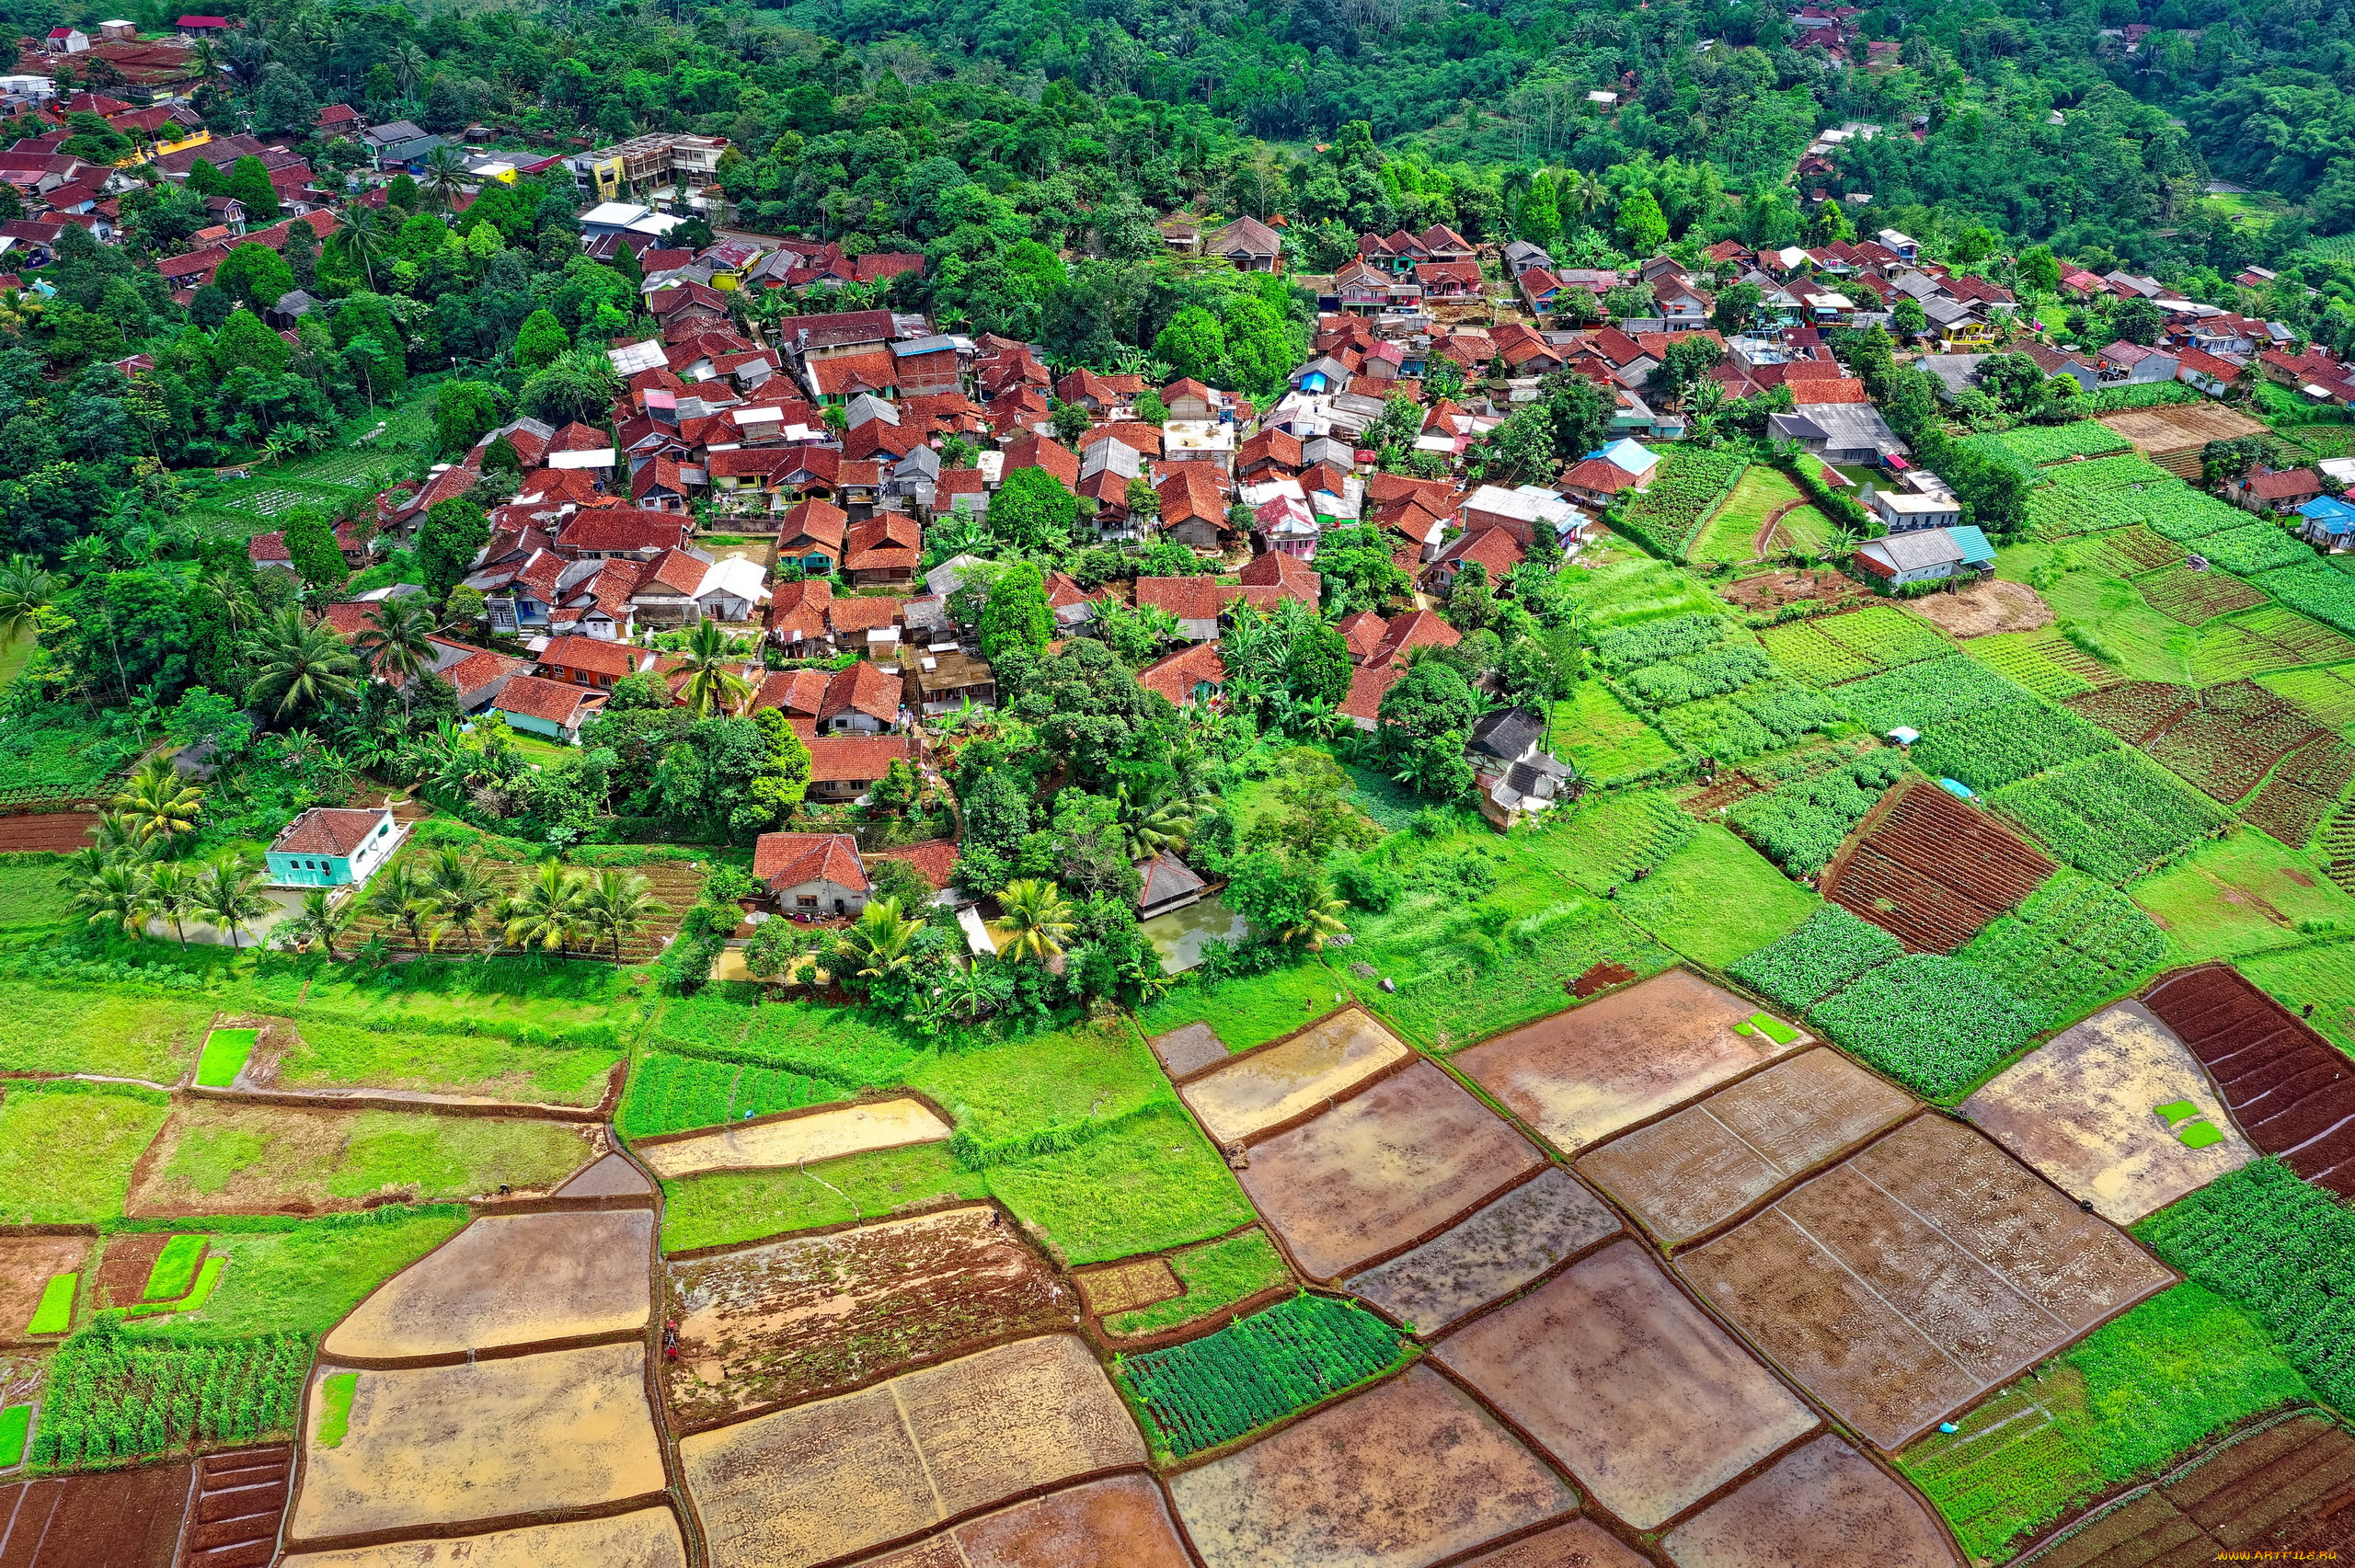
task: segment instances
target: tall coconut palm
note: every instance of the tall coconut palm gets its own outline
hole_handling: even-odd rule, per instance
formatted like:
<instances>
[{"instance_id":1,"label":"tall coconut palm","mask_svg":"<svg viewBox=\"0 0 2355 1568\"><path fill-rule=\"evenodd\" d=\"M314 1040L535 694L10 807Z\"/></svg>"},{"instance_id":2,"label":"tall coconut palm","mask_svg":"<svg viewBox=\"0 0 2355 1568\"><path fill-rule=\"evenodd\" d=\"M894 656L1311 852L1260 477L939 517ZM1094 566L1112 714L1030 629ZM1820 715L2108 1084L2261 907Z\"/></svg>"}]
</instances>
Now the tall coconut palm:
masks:
<instances>
[{"instance_id":1,"label":"tall coconut palm","mask_svg":"<svg viewBox=\"0 0 2355 1568\"><path fill-rule=\"evenodd\" d=\"M1063 952L1063 944L1076 926L1069 901L1052 882L1042 879L1018 879L1007 884L998 896L1003 918L990 923L990 930L1002 939L1001 954L1012 958L1030 957L1044 964Z\"/></svg>"},{"instance_id":2,"label":"tall coconut palm","mask_svg":"<svg viewBox=\"0 0 2355 1568\"><path fill-rule=\"evenodd\" d=\"M413 42L404 42L389 52L384 62L392 71L404 95L413 95L416 87L431 68L431 61L422 49Z\"/></svg>"},{"instance_id":3,"label":"tall coconut palm","mask_svg":"<svg viewBox=\"0 0 2355 1568\"><path fill-rule=\"evenodd\" d=\"M1132 861L1147 858L1167 850L1181 851L1190 837L1191 828L1208 807L1208 803L1166 796L1156 800L1132 795L1126 783L1116 786L1115 798L1124 853Z\"/></svg>"},{"instance_id":4,"label":"tall coconut palm","mask_svg":"<svg viewBox=\"0 0 2355 1568\"><path fill-rule=\"evenodd\" d=\"M232 936L233 949L239 948L238 932L250 929L275 907L261 892L262 875L250 863L226 857L208 867L198 880L191 904L192 910Z\"/></svg>"},{"instance_id":5,"label":"tall coconut palm","mask_svg":"<svg viewBox=\"0 0 2355 1568\"><path fill-rule=\"evenodd\" d=\"M159 862L146 869L146 899L152 912L168 921L181 947L187 947L183 921L193 907L197 873L184 862Z\"/></svg>"},{"instance_id":6,"label":"tall coconut palm","mask_svg":"<svg viewBox=\"0 0 2355 1568\"><path fill-rule=\"evenodd\" d=\"M581 902L581 921L590 932L611 943L615 965L620 965L623 944L654 921L670 912L668 907L649 895L647 877L609 867L597 873L587 884Z\"/></svg>"},{"instance_id":7,"label":"tall coconut palm","mask_svg":"<svg viewBox=\"0 0 2355 1568\"><path fill-rule=\"evenodd\" d=\"M442 926L455 927L470 943L486 914L495 910L506 895L506 887L454 849L444 849L436 855L427 874L427 898Z\"/></svg>"},{"instance_id":8,"label":"tall coconut palm","mask_svg":"<svg viewBox=\"0 0 2355 1568\"><path fill-rule=\"evenodd\" d=\"M390 248L393 237L387 225L376 210L353 203L339 214L340 225L327 238L325 249L333 258L362 273L369 287L373 289L373 268Z\"/></svg>"},{"instance_id":9,"label":"tall coconut palm","mask_svg":"<svg viewBox=\"0 0 2355 1568\"><path fill-rule=\"evenodd\" d=\"M96 926L115 926L128 936L141 935L151 910L147 876L143 868L126 862L103 866L73 895L73 906L84 913L87 923Z\"/></svg>"},{"instance_id":10,"label":"tall coconut palm","mask_svg":"<svg viewBox=\"0 0 2355 1568\"><path fill-rule=\"evenodd\" d=\"M687 705L697 717L710 716L715 711L734 712L752 695L752 684L729 666L726 635L715 621L699 621L689 636L684 667L688 677L682 689Z\"/></svg>"},{"instance_id":11,"label":"tall coconut palm","mask_svg":"<svg viewBox=\"0 0 2355 1568\"><path fill-rule=\"evenodd\" d=\"M414 680L433 667L437 652L431 636L439 629L439 620L425 595L416 594L384 601L377 606L373 624L364 628L356 640L356 647L370 670L379 679L400 683L406 704L414 690Z\"/></svg>"},{"instance_id":12,"label":"tall coconut palm","mask_svg":"<svg viewBox=\"0 0 2355 1568\"><path fill-rule=\"evenodd\" d=\"M167 845L175 836L193 831L206 791L182 775L168 757L149 758L125 783L121 792L109 803L112 811L120 815L142 841Z\"/></svg>"},{"instance_id":13,"label":"tall coconut palm","mask_svg":"<svg viewBox=\"0 0 2355 1568\"><path fill-rule=\"evenodd\" d=\"M422 934L423 922L433 910L429 881L410 858L402 858L386 866L373 877L362 900L362 910L374 918L407 927L412 945L421 950L427 945Z\"/></svg>"},{"instance_id":14,"label":"tall coconut palm","mask_svg":"<svg viewBox=\"0 0 2355 1568\"><path fill-rule=\"evenodd\" d=\"M55 580L32 557L17 554L0 566L0 646L9 645L33 631L39 612L52 601L56 589Z\"/></svg>"},{"instance_id":15,"label":"tall coconut palm","mask_svg":"<svg viewBox=\"0 0 2355 1568\"><path fill-rule=\"evenodd\" d=\"M584 891L580 876L552 859L542 862L508 898L504 906L506 940L516 946L564 953L582 927Z\"/></svg>"},{"instance_id":16,"label":"tall coconut palm","mask_svg":"<svg viewBox=\"0 0 2355 1568\"><path fill-rule=\"evenodd\" d=\"M1345 933L1346 926L1340 916L1348 906L1320 884L1310 889L1303 912L1298 921L1281 930L1280 933L1284 942L1300 945L1313 952L1321 951L1330 937Z\"/></svg>"},{"instance_id":17,"label":"tall coconut palm","mask_svg":"<svg viewBox=\"0 0 2355 1568\"><path fill-rule=\"evenodd\" d=\"M419 182L435 209L446 212L451 210L466 177L463 161L449 146L434 147L429 154L424 166L424 177Z\"/></svg>"},{"instance_id":18,"label":"tall coconut palm","mask_svg":"<svg viewBox=\"0 0 2355 1568\"><path fill-rule=\"evenodd\" d=\"M853 973L870 986L905 973L913 964L913 944L923 924L903 915L897 898L882 898L869 902L838 940L844 963L854 966Z\"/></svg>"},{"instance_id":19,"label":"tall coconut palm","mask_svg":"<svg viewBox=\"0 0 2355 1568\"><path fill-rule=\"evenodd\" d=\"M247 640L246 650L254 670L245 698L249 704L269 705L280 717L349 699L355 690L359 658L328 626L306 623L299 609L290 607L260 624Z\"/></svg>"},{"instance_id":20,"label":"tall coconut palm","mask_svg":"<svg viewBox=\"0 0 2355 1568\"><path fill-rule=\"evenodd\" d=\"M328 888L313 888L304 893L299 911L293 923L297 932L319 943L330 960L336 956L336 941L349 930L358 912L350 901L337 901Z\"/></svg>"}]
</instances>

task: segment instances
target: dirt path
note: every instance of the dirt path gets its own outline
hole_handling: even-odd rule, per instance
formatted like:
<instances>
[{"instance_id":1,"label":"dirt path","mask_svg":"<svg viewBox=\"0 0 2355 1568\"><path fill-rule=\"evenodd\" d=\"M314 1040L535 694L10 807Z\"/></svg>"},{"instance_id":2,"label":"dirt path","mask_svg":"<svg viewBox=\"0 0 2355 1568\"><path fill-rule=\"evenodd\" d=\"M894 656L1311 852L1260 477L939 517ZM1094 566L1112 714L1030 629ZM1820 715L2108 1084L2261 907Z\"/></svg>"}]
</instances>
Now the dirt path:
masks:
<instances>
[{"instance_id":1,"label":"dirt path","mask_svg":"<svg viewBox=\"0 0 2355 1568\"><path fill-rule=\"evenodd\" d=\"M1788 512L1799 507L1811 504L1806 498L1802 497L1780 505L1769 514L1754 541L1752 559L1762 560L1766 558L1770 551L1773 536Z\"/></svg>"}]
</instances>

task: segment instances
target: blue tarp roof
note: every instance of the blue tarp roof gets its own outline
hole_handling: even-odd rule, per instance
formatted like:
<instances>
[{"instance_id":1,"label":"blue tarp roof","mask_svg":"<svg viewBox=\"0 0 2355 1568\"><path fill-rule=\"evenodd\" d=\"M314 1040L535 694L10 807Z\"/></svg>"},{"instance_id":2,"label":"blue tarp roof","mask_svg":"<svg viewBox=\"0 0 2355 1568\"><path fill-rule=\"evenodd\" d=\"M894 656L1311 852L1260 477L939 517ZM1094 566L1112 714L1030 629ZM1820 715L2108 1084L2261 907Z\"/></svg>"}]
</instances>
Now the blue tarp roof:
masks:
<instances>
[{"instance_id":1,"label":"blue tarp roof","mask_svg":"<svg viewBox=\"0 0 2355 1568\"><path fill-rule=\"evenodd\" d=\"M1995 549L1978 527L1965 525L1950 525L1946 531L1958 547L1961 550L1966 562L1978 563L1993 561L1996 554Z\"/></svg>"},{"instance_id":2,"label":"blue tarp roof","mask_svg":"<svg viewBox=\"0 0 2355 1568\"><path fill-rule=\"evenodd\" d=\"M2296 509L2301 515L2316 521L2355 521L2355 508L2343 501L2328 497L2319 497Z\"/></svg>"}]
</instances>

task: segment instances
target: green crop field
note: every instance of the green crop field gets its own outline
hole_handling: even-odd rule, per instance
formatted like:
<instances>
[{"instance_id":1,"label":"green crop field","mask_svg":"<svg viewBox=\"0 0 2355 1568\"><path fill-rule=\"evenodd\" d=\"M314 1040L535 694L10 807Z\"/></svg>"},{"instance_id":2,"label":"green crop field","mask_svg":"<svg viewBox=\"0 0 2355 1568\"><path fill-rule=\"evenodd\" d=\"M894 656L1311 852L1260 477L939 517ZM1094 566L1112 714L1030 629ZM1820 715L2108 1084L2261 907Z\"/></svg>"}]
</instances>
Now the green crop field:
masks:
<instances>
[{"instance_id":1,"label":"green crop field","mask_svg":"<svg viewBox=\"0 0 2355 1568\"><path fill-rule=\"evenodd\" d=\"M2015 911L2000 916L1956 955L1988 973L2040 1013L2046 1028L2057 1025L2139 988L2162 965L2167 951L2166 936L2144 910L2116 889L2065 869L2036 891Z\"/></svg>"},{"instance_id":2,"label":"green crop field","mask_svg":"<svg viewBox=\"0 0 2355 1568\"><path fill-rule=\"evenodd\" d=\"M1729 967L1729 973L1736 979L1792 1012L1798 1013L1871 970L1901 957L1904 949L1896 937L1836 905L1825 905L1792 933Z\"/></svg>"},{"instance_id":3,"label":"green crop field","mask_svg":"<svg viewBox=\"0 0 2355 1568\"><path fill-rule=\"evenodd\" d=\"M2038 1010L1984 971L1960 960L1930 954L1904 956L1867 972L1809 1012L1809 1018L1823 1035L1928 1100L1951 1104L1987 1077L2036 1033L2040 1024Z\"/></svg>"},{"instance_id":4,"label":"green crop field","mask_svg":"<svg viewBox=\"0 0 2355 1568\"><path fill-rule=\"evenodd\" d=\"M1403 1356L1406 1342L1398 1331L1356 1304L1304 1294L1187 1345L1127 1357L1118 1374L1123 1391L1143 1414L1156 1450L1174 1460L1227 1442L1376 1375Z\"/></svg>"},{"instance_id":5,"label":"green crop field","mask_svg":"<svg viewBox=\"0 0 2355 1568\"><path fill-rule=\"evenodd\" d=\"M1224 1238L1170 1254L1168 1263L1184 1290L1181 1296L1144 1308L1104 1319L1109 1333L1123 1335L1143 1335L1178 1326L1204 1317L1283 1283L1291 1276L1279 1250L1264 1231L1256 1228L1235 1236Z\"/></svg>"},{"instance_id":6,"label":"green crop field","mask_svg":"<svg viewBox=\"0 0 2355 1568\"><path fill-rule=\"evenodd\" d=\"M2238 827L2218 840L2204 843L2161 871L2132 883L2127 891L2163 926L2172 964L2243 957L2261 952L2301 945L2314 940L2308 929L2355 933L2355 898L2328 880L2319 856L2287 849L2264 835Z\"/></svg>"},{"instance_id":7,"label":"green crop field","mask_svg":"<svg viewBox=\"0 0 2355 1568\"><path fill-rule=\"evenodd\" d=\"M1787 507L1805 502L1805 496L1786 475L1770 464L1757 464L1747 469L1724 502L1709 519L1690 555L1694 565L1745 564L1785 545L1778 535L1763 553L1757 546L1769 517Z\"/></svg>"},{"instance_id":8,"label":"green crop field","mask_svg":"<svg viewBox=\"0 0 2355 1568\"><path fill-rule=\"evenodd\" d=\"M1650 773L1678 761L1679 753L1668 740L1620 701L1603 681L1581 681L1568 698L1553 704L1554 748L1556 755L1571 763L1594 785L1603 786Z\"/></svg>"},{"instance_id":9,"label":"green crop field","mask_svg":"<svg viewBox=\"0 0 2355 1568\"><path fill-rule=\"evenodd\" d=\"M134 1321L129 1331L136 1334L210 1343L285 1333L324 1334L373 1289L447 1240L468 1221L462 1206L387 1206L376 1209L306 1219L275 1219L268 1229L242 1225L206 1236L207 1248L224 1261L216 1288L197 1310Z\"/></svg>"},{"instance_id":10,"label":"green crop field","mask_svg":"<svg viewBox=\"0 0 2355 1568\"><path fill-rule=\"evenodd\" d=\"M311 1343L304 1335L284 1334L213 1345L147 1344L121 1335L104 1321L80 1332L62 1346L49 1372L32 1451L35 1464L92 1469L147 1458L189 1442L239 1444L290 1435L311 1360Z\"/></svg>"},{"instance_id":11,"label":"green crop field","mask_svg":"<svg viewBox=\"0 0 2355 1568\"><path fill-rule=\"evenodd\" d=\"M0 1099L0 1224L90 1223L120 1215L129 1189L133 1164L160 1128L170 1107L163 1094L125 1086L63 1082L45 1084L13 1083Z\"/></svg>"},{"instance_id":12,"label":"green crop field","mask_svg":"<svg viewBox=\"0 0 2355 1568\"><path fill-rule=\"evenodd\" d=\"M101 988L65 989L0 979L0 1068L17 1071L87 1072L140 1079L164 1086L178 1082L196 1059L206 1027L219 1004L211 1001L148 998Z\"/></svg>"},{"instance_id":13,"label":"green crop field","mask_svg":"<svg viewBox=\"0 0 2355 1568\"><path fill-rule=\"evenodd\" d=\"M2130 443L2111 430L2089 418L2068 424L2050 426L2022 426L1998 435L1993 440L2023 460L2033 464L2050 464L2075 458L2108 456L2130 451Z\"/></svg>"},{"instance_id":14,"label":"green crop field","mask_svg":"<svg viewBox=\"0 0 2355 1568\"><path fill-rule=\"evenodd\" d=\"M2344 736L2355 731L2355 664L2330 668L2274 671L2258 676L2259 683L2277 694L2302 706L2322 723Z\"/></svg>"},{"instance_id":15,"label":"green crop field","mask_svg":"<svg viewBox=\"0 0 2355 1568\"><path fill-rule=\"evenodd\" d=\"M2097 662L2054 632L2007 633L1970 639L1962 645L1964 652L1994 672L2039 696L2053 702L2094 689L2097 679L2108 673Z\"/></svg>"},{"instance_id":16,"label":"green crop field","mask_svg":"<svg viewBox=\"0 0 2355 1568\"><path fill-rule=\"evenodd\" d=\"M1669 948L1713 967L1721 967L1794 930L1822 904L1818 895L1781 875L1751 846L1720 825L1708 824L1642 881L1623 887L1617 905L1621 915Z\"/></svg>"},{"instance_id":17,"label":"green crop field","mask_svg":"<svg viewBox=\"0 0 2355 1568\"><path fill-rule=\"evenodd\" d=\"M199 1060L195 1082L201 1087L230 1087L246 1065L259 1037L259 1030L253 1028L214 1028L207 1036Z\"/></svg>"},{"instance_id":18,"label":"green crop field","mask_svg":"<svg viewBox=\"0 0 2355 1568\"><path fill-rule=\"evenodd\" d=\"M2223 826L2229 814L2132 750L2120 750L2093 755L1999 790L1990 798L1996 808L2029 831L2058 857L2102 881L2123 882L2176 855Z\"/></svg>"}]
</instances>

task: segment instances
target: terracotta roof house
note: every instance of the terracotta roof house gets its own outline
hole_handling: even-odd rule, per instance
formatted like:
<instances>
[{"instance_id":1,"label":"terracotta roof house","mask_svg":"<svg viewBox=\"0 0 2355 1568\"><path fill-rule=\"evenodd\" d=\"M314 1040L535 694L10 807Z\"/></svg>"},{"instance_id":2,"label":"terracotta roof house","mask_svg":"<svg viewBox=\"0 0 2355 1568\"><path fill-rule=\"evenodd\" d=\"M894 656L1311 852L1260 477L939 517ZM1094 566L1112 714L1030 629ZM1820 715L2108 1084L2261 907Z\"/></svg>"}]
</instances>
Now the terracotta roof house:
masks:
<instances>
[{"instance_id":1,"label":"terracotta roof house","mask_svg":"<svg viewBox=\"0 0 2355 1568\"><path fill-rule=\"evenodd\" d=\"M1449 592L1465 565L1476 563L1485 567L1491 583L1499 582L1525 555L1524 544L1508 528L1493 527L1463 533L1446 544L1424 573L1425 582L1434 593Z\"/></svg>"},{"instance_id":2,"label":"terracotta roof house","mask_svg":"<svg viewBox=\"0 0 2355 1568\"><path fill-rule=\"evenodd\" d=\"M1163 610L1178 621L1181 635L1190 642L1215 641L1219 634L1218 623L1224 605L1238 595L1235 589L1207 577L1155 578L1140 577L1134 583L1134 602L1140 609L1149 606Z\"/></svg>"},{"instance_id":3,"label":"terracotta roof house","mask_svg":"<svg viewBox=\"0 0 2355 1568\"><path fill-rule=\"evenodd\" d=\"M1281 254L1281 240L1273 229L1255 219L1242 216L1208 235L1202 240L1202 255L1223 258L1239 270L1266 272L1279 270Z\"/></svg>"},{"instance_id":4,"label":"terracotta roof house","mask_svg":"<svg viewBox=\"0 0 2355 1568\"><path fill-rule=\"evenodd\" d=\"M603 708L603 697L572 684L529 675L519 675L511 680L490 706L504 715L512 728L541 735L569 746L577 740L580 726Z\"/></svg>"},{"instance_id":5,"label":"terracotta roof house","mask_svg":"<svg viewBox=\"0 0 2355 1568\"><path fill-rule=\"evenodd\" d=\"M1370 664L1402 663L1409 650L1418 647L1448 647L1461 642L1461 634L1433 612L1418 610L1404 613L1388 622L1382 642Z\"/></svg>"},{"instance_id":6,"label":"terracotta roof house","mask_svg":"<svg viewBox=\"0 0 2355 1568\"><path fill-rule=\"evenodd\" d=\"M756 839L753 873L780 913L821 917L856 915L867 903L871 887L853 835L771 832Z\"/></svg>"},{"instance_id":7,"label":"terracotta roof house","mask_svg":"<svg viewBox=\"0 0 2355 1568\"><path fill-rule=\"evenodd\" d=\"M892 585L913 582L922 555L921 530L912 516L904 513L883 513L852 526L845 535L842 567L855 584Z\"/></svg>"},{"instance_id":8,"label":"terracotta roof house","mask_svg":"<svg viewBox=\"0 0 2355 1568\"><path fill-rule=\"evenodd\" d=\"M2316 471L2309 467L2285 470L2252 472L2239 482L2238 490L2242 504L2256 511L2291 512L2321 495L2321 479Z\"/></svg>"},{"instance_id":9,"label":"terracotta roof house","mask_svg":"<svg viewBox=\"0 0 2355 1568\"><path fill-rule=\"evenodd\" d=\"M780 564L798 561L807 573L830 576L839 562L849 526L848 514L824 499L813 498L798 502L781 516L775 556Z\"/></svg>"},{"instance_id":10,"label":"terracotta roof house","mask_svg":"<svg viewBox=\"0 0 2355 1568\"><path fill-rule=\"evenodd\" d=\"M813 736L805 740L812 755L810 796L823 801L856 800L883 778L895 760L913 766L916 757L914 741L904 734Z\"/></svg>"},{"instance_id":11,"label":"terracotta roof house","mask_svg":"<svg viewBox=\"0 0 2355 1568\"><path fill-rule=\"evenodd\" d=\"M359 809L315 807L295 817L271 843L264 857L274 886L294 887L326 887L363 885L396 847L403 836L388 808Z\"/></svg>"},{"instance_id":12,"label":"terracotta roof house","mask_svg":"<svg viewBox=\"0 0 2355 1568\"><path fill-rule=\"evenodd\" d=\"M1347 718L1361 731L1373 732L1378 726L1380 702L1389 688L1404 672L1403 666L1384 662L1365 664L1352 670L1350 690L1336 712Z\"/></svg>"},{"instance_id":13,"label":"terracotta roof house","mask_svg":"<svg viewBox=\"0 0 2355 1568\"><path fill-rule=\"evenodd\" d=\"M1270 603L1277 599L1295 599L1315 609L1321 600L1322 577L1302 558L1279 551L1269 551L1255 556L1237 575L1239 582L1246 588L1268 589Z\"/></svg>"},{"instance_id":14,"label":"terracotta roof house","mask_svg":"<svg viewBox=\"0 0 2355 1568\"><path fill-rule=\"evenodd\" d=\"M831 583L822 577L779 584L774 589L766 627L767 637L790 657L809 657L831 651L831 631L828 613L833 599Z\"/></svg>"},{"instance_id":15,"label":"terracotta roof house","mask_svg":"<svg viewBox=\"0 0 2355 1568\"><path fill-rule=\"evenodd\" d=\"M1032 432L1027 432L1017 437L1005 447L1002 475L1008 475L1020 469L1034 467L1042 469L1067 489L1075 490L1079 483L1080 460L1077 455L1050 438Z\"/></svg>"},{"instance_id":16,"label":"terracotta roof house","mask_svg":"<svg viewBox=\"0 0 2355 1568\"><path fill-rule=\"evenodd\" d=\"M1170 654L1138 671L1138 683L1148 691L1156 692L1178 706L1207 704L1220 694L1227 675L1216 641L1204 641Z\"/></svg>"},{"instance_id":17,"label":"terracotta roof house","mask_svg":"<svg viewBox=\"0 0 2355 1568\"><path fill-rule=\"evenodd\" d=\"M618 679L648 667L645 655L626 645L583 635L552 636L538 656L538 674L549 681L608 691Z\"/></svg>"},{"instance_id":18,"label":"terracotta roof house","mask_svg":"<svg viewBox=\"0 0 2355 1568\"><path fill-rule=\"evenodd\" d=\"M898 676L888 674L872 662L862 658L833 675L821 700L817 716L820 730L826 734L880 734L899 728L902 683Z\"/></svg>"},{"instance_id":19,"label":"terracotta roof house","mask_svg":"<svg viewBox=\"0 0 2355 1568\"><path fill-rule=\"evenodd\" d=\"M1159 524L1164 535L1198 550L1216 550L1226 533L1226 500L1212 464L1188 462L1177 464L1155 488L1160 504Z\"/></svg>"}]
</instances>

